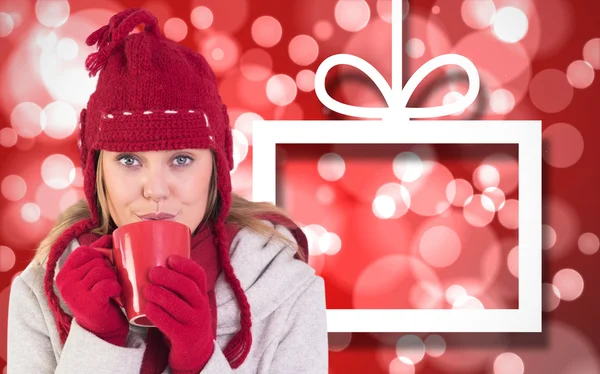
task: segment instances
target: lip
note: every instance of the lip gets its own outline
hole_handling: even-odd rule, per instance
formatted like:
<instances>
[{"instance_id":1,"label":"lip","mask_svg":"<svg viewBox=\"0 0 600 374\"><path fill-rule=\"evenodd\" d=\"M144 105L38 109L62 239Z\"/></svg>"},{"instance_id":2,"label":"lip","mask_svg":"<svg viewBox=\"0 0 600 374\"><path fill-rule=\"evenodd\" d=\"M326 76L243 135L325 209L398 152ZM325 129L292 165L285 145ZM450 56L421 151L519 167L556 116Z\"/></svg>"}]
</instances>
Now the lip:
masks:
<instances>
[{"instance_id":1,"label":"lip","mask_svg":"<svg viewBox=\"0 0 600 374\"><path fill-rule=\"evenodd\" d=\"M170 220L176 217L177 216L172 214L161 212L157 212L159 213L152 213L141 215L136 215L141 219L146 221L149 220Z\"/></svg>"}]
</instances>

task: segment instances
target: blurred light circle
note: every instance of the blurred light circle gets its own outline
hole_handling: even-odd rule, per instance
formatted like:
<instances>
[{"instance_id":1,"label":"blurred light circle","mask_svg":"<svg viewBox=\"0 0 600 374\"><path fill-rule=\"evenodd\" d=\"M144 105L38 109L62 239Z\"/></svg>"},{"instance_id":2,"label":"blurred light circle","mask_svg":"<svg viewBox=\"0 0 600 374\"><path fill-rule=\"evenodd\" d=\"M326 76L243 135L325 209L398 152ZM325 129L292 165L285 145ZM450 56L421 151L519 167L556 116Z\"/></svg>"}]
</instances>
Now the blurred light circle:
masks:
<instances>
[{"instance_id":1,"label":"blurred light circle","mask_svg":"<svg viewBox=\"0 0 600 374\"><path fill-rule=\"evenodd\" d=\"M595 38L590 40L584 45L583 52L583 56L584 60L590 64L595 70L600 70L600 38Z\"/></svg>"},{"instance_id":2,"label":"blurred light circle","mask_svg":"<svg viewBox=\"0 0 600 374\"><path fill-rule=\"evenodd\" d=\"M484 309L484 307L480 300L475 297L471 296L463 296L456 299L452 305L452 309L471 310L480 310Z\"/></svg>"},{"instance_id":3,"label":"blurred light circle","mask_svg":"<svg viewBox=\"0 0 600 374\"><path fill-rule=\"evenodd\" d=\"M438 268L448 267L455 263L462 251L462 244L460 238L451 228L444 226L435 226L424 232L419 241L419 252L424 261L431 266Z\"/></svg>"},{"instance_id":4,"label":"blurred light circle","mask_svg":"<svg viewBox=\"0 0 600 374\"><path fill-rule=\"evenodd\" d=\"M513 7L505 7L498 10L493 17L493 25L492 27L495 34L499 39L507 43L515 43L521 40L527 34L529 22L527 16L520 9Z\"/></svg>"},{"instance_id":5,"label":"blurred light circle","mask_svg":"<svg viewBox=\"0 0 600 374\"><path fill-rule=\"evenodd\" d=\"M543 225L542 228L542 246L544 247L547 240L552 238L551 247L550 255L553 260L559 259L569 254L576 249L577 238L580 233L581 219L578 213L571 204L562 199L555 196L549 196L544 198L543 203L543 222L553 229L548 231L548 234L552 232L553 236L548 238Z\"/></svg>"},{"instance_id":6,"label":"blurred light circle","mask_svg":"<svg viewBox=\"0 0 600 374\"><path fill-rule=\"evenodd\" d=\"M560 292L557 287L551 284L547 283L542 283L542 308L544 312L550 312L556 309L560 303L561 298L560 297Z\"/></svg>"},{"instance_id":7,"label":"blurred light circle","mask_svg":"<svg viewBox=\"0 0 600 374\"><path fill-rule=\"evenodd\" d=\"M501 115L507 114L512 111L515 105L515 99L511 92L505 89L498 89L493 92L490 96L490 107L494 113Z\"/></svg>"},{"instance_id":8,"label":"blurred light circle","mask_svg":"<svg viewBox=\"0 0 600 374\"><path fill-rule=\"evenodd\" d=\"M297 93L297 88L295 82L292 78L287 75L283 74L278 74L273 76L268 80L266 88L267 97L273 104L281 106L286 106L293 102L296 97Z\"/></svg>"},{"instance_id":9,"label":"blurred light circle","mask_svg":"<svg viewBox=\"0 0 600 374\"><path fill-rule=\"evenodd\" d=\"M41 213L39 206L33 203L27 203L22 206L21 211L21 216L24 221L31 223L33 223L39 220Z\"/></svg>"},{"instance_id":10,"label":"blurred light circle","mask_svg":"<svg viewBox=\"0 0 600 374\"><path fill-rule=\"evenodd\" d=\"M398 357L403 363L408 364L415 364L421 361L425 355L425 345L419 337L415 335L409 334L410 335L405 335L398 339L396 346L396 353Z\"/></svg>"},{"instance_id":11,"label":"blurred light circle","mask_svg":"<svg viewBox=\"0 0 600 374\"><path fill-rule=\"evenodd\" d=\"M209 37L203 41L201 49L202 54L203 54L217 75L226 71L227 71L237 64L239 57L239 48L235 41L230 36L223 34L216 34Z\"/></svg>"},{"instance_id":12,"label":"blurred light circle","mask_svg":"<svg viewBox=\"0 0 600 374\"><path fill-rule=\"evenodd\" d=\"M567 70L567 78L570 84L574 87L579 89L583 89L589 87L592 83L594 79L595 74L592 65L587 62L583 60L573 61L568 67Z\"/></svg>"},{"instance_id":13,"label":"blurred light circle","mask_svg":"<svg viewBox=\"0 0 600 374\"><path fill-rule=\"evenodd\" d=\"M506 200L502 208L498 212L498 219L501 224L505 227L509 229L517 229L519 225L518 214L518 200L514 199Z\"/></svg>"},{"instance_id":14,"label":"blurred light circle","mask_svg":"<svg viewBox=\"0 0 600 374\"><path fill-rule=\"evenodd\" d=\"M413 182L419 178L422 175L424 167L423 163L420 157L416 154L412 152L402 152L395 157L393 161L393 170L396 177L400 180L404 182Z\"/></svg>"},{"instance_id":15,"label":"blurred light circle","mask_svg":"<svg viewBox=\"0 0 600 374\"><path fill-rule=\"evenodd\" d=\"M2 181L0 186L2 194L7 200L14 201L18 201L22 199L26 195L27 189L27 185L24 179L17 175L7 175Z\"/></svg>"},{"instance_id":16,"label":"blurred light circle","mask_svg":"<svg viewBox=\"0 0 600 374\"><path fill-rule=\"evenodd\" d=\"M511 352L503 353L496 357L493 367L494 369L494 374L523 374L525 370L523 360L516 354Z\"/></svg>"},{"instance_id":17,"label":"blurred light circle","mask_svg":"<svg viewBox=\"0 0 600 374\"><path fill-rule=\"evenodd\" d=\"M313 33L316 39L317 39L321 41L326 41L330 39L332 37L333 33L333 27L331 23L329 21L325 20L321 20L317 22L316 22L313 28Z\"/></svg>"},{"instance_id":18,"label":"blurred light circle","mask_svg":"<svg viewBox=\"0 0 600 374\"><path fill-rule=\"evenodd\" d=\"M5 127L0 130L0 145L1 145L7 148L14 146L17 142L18 138L17 133L13 128L9 127Z\"/></svg>"},{"instance_id":19,"label":"blurred light circle","mask_svg":"<svg viewBox=\"0 0 600 374\"><path fill-rule=\"evenodd\" d=\"M256 44L263 47L267 48L275 46L281 39L282 33L282 28L280 22L276 19L270 16L261 16L254 21L252 25L251 30L252 37Z\"/></svg>"},{"instance_id":20,"label":"blurred light circle","mask_svg":"<svg viewBox=\"0 0 600 374\"><path fill-rule=\"evenodd\" d=\"M68 137L73 134L77 126L78 118L74 108L70 105L61 101L56 101L49 104L44 108L43 112L46 118L46 125L43 131L50 137L56 139L63 139Z\"/></svg>"},{"instance_id":21,"label":"blurred light circle","mask_svg":"<svg viewBox=\"0 0 600 374\"><path fill-rule=\"evenodd\" d=\"M254 48L245 52L240 59L240 71L245 78L251 81L261 81L269 77L272 71L273 62L270 54L263 50L258 48Z\"/></svg>"},{"instance_id":22,"label":"blurred light circle","mask_svg":"<svg viewBox=\"0 0 600 374\"><path fill-rule=\"evenodd\" d=\"M507 196L515 190L518 184L518 174L519 170L516 158L508 154L502 153L496 153L484 158L481 164L491 166L496 169L500 177L499 183L497 187L501 189Z\"/></svg>"},{"instance_id":23,"label":"blurred light circle","mask_svg":"<svg viewBox=\"0 0 600 374\"><path fill-rule=\"evenodd\" d=\"M352 336L352 333L348 332L337 332L335 333L328 333L328 343L329 351L336 352L340 352L347 348L350 344Z\"/></svg>"},{"instance_id":24,"label":"blurred light circle","mask_svg":"<svg viewBox=\"0 0 600 374\"><path fill-rule=\"evenodd\" d=\"M316 59L318 55L319 51L319 47L316 41L311 36L307 35L296 35L290 42L288 48L288 52L291 60L298 65L302 66L306 66L312 64Z\"/></svg>"},{"instance_id":25,"label":"blurred light circle","mask_svg":"<svg viewBox=\"0 0 600 374\"><path fill-rule=\"evenodd\" d=\"M428 336L424 339L425 349L426 354L432 357L439 357L445 353L446 347L446 343L443 337L437 334L433 334Z\"/></svg>"},{"instance_id":26,"label":"blurred light circle","mask_svg":"<svg viewBox=\"0 0 600 374\"><path fill-rule=\"evenodd\" d=\"M307 92L314 90L315 73L310 70L306 69L299 72L296 77L296 84L298 88L302 91Z\"/></svg>"},{"instance_id":27,"label":"blurred light circle","mask_svg":"<svg viewBox=\"0 0 600 374\"><path fill-rule=\"evenodd\" d=\"M453 285L447 288L445 295L446 301L451 305L455 303L455 301L462 297L468 296L467 292L462 286L458 285Z\"/></svg>"},{"instance_id":28,"label":"blurred light circle","mask_svg":"<svg viewBox=\"0 0 600 374\"><path fill-rule=\"evenodd\" d=\"M11 125L19 136L26 138L34 138L42 132L46 124L46 117L42 110L42 108L36 104L31 102L23 102L14 107L11 116Z\"/></svg>"},{"instance_id":29,"label":"blurred light circle","mask_svg":"<svg viewBox=\"0 0 600 374\"><path fill-rule=\"evenodd\" d=\"M0 245L0 272L6 272L12 269L15 263L16 258L14 253L11 248L10 248L6 246Z\"/></svg>"},{"instance_id":30,"label":"blurred light circle","mask_svg":"<svg viewBox=\"0 0 600 374\"><path fill-rule=\"evenodd\" d=\"M78 56L79 49L78 45L76 41L70 38L61 38L56 45L56 53L62 60L69 61L74 59Z\"/></svg>"},{"instance_id":31,"label":"blurred light circle","mask_svg":"<svg viewBox=\"0 0 600 374\"><path fill-rule=\"evenodd\" d=\"M473 183L475 187L481 191L483 191L491 187L497 187L500 181L500 175L498 171L494 167L489 165L483 164L476 169L473 174Z\"/></svg>"},{"instance_id":32,"label":"blurred light circle","mask_svg":"<svg viewBox=\"0 0 600 374\"><path fill-rule=\"evenodd\" d=\"M553 278L553 284L559 291L561 299L567 301L572 301L578 298L582 294L584 287L584 283L583 279L580 274L576 271L572 269L562 269L555 274Z\"/></svg>"},{"instance_id":33,"label":"blurred light circle","mask_svg":"<svg viewBox=\"0 0 600 374\"><path fill-rule=\"evenodd\" d=\"M388 23L392 23L392 4L391 0L377 0L376 9L379 16L382 20ZM406 14L407 10L406 11L403 6L403 15ZM407 2L403 0L405 6Z\"/></svg>"},{"instance_id":34,"label":"blurred light circle","mask_svg":"<svg viewBox=\"0 0 600 374\"><path fill-rule=\"evenodd\" d=\"M77 167L72 170L70 177L68 178L73 179L72 185L75 187L83 187L83 176L82 169L81 167Z\"/></svg>"},{"instance_id":35,"label":"blurred light circle","mask_svg":"<svg viewBox=\"0 0 600 374\"><path fill-rule=\"evenodd\" d=\"M74 204L81 199L80 194L78 194L77 190L73 189L69 189L62 195L59 201L59 214L63 212Z\"/></svg>"},{"instance_id":36,"label":"blurred light circle","mask_svg":"<svg viewBox=\"0 0 600 374\"><path fill-rule=\"evenodd\" d=\"M261 121L264 119L259 115L252 112L245 112L240 115L235 121L234 128L240 131L245 135L247 140L249 144L251 144L253 124L253 121Z\"/></svg>"},{"instance_id":37,"label":"blurred light circle","mask_svg":"<svg viewBox=\"0 0 600 374\"><path fill-rule=\"evenodd\" d=\"M555 69L547 69L536 74L530 83L529 91L530 97L534 105L540 110L547 113L556 113L562 111L571 103L573 96L573 87L569 82L566 76L562 71ZM551 95L547 94L551 91Z\"/></svg>"},{"instance_id":38,"label":"blurred light circle","mask_svg":"<svg viewBox=\"0 0 600 374\"><path fill-rule=\"evenodd\" d=\"M519 266L518 255L518 246L516 246L512 248L507 257L507 267L510 273L516 278L518 278L518 270Z\"/></svg>"},{"instance_id":39,"label":"blurred light circle","mask_svg":"<svg viewBox=\"0 0 600 374\"><path fill-rule=\"evenodd\" d=\"M52 31L45 30L41 30L39 31L38 31L35 38L36 42L36 45L43 49L51 49L56 45L58 38L56 34L56 32Z\"/></svg>"},{"instance_id":40,"label":"blurred light circle","mask_svg":"<svg viewBox=\"0 0 600 374\"><path fill-rule=\"evenodd\" d=\"M446 196L449 202L453 205L459 207L463 207L467 200L473 196L473 189L470 183L463 179L453 179L448 185L446 189Z\"/></svg>"},{"instance_id":41,"label":"blurred light circle","mask_svg":"<svg viewBox=\"0 0 600 374\"><path fill-rule=\"evenodd\" d=\"M402 360L398 358L394 358L390 363L388 369L389 374L415 374L415 367L412 363L404 362L408 360ZM349 1L351 0L346 0Z\"/></svg>"},{"instance_id":42,"label":"blurred light circle","mask_svg":"<svg viewBox=\"0 0 600 374\"><path fill-rule=\"evenodd\" d=\"M434 5L431 10L432 13L437 15L438 14L439 14L441 10L439 6L438 5Z\"/></svg>"},{"instance_id":43,"label":"blurred light circle","mask_svg":"<svg viewBox=\"0 0 600 374\"><path fill-rule=\"evenodd\" d=\"M333 189L328 185L322 185L317 189L316 194L316 198L319 203L323 205L329 205L334 202L335 197L335 193Z\"/></svg>"},{"instance_id":44,"label":"blurred light circle","mask_svg":"<svg viewBox=\"0 0 600 374\"><path fill-rule=\"evenodd\" d=\"M249 145L248 141L245 135L240 131L232 128L232 134L234 149L233 155L235 168L237 168L238 164L242 162L246 157L248 153Z\"/></svg>"},{"instance_id":45,"label":"blurred light circle","mask_svg":"<svg viewBox=\"0 0 600 374\"><path fill-rule=\"evenodd\" d=\"M75 175L73 171L75 167L71 159L64 155L60 154L56 154L49 156L43 161L41 169L42 178L45 184L54 189L60 190L68 187L73 182Z\"/></svg>"},{"instance_id":46,"label":"blurred light circle","mask_svg":"<svg viewBox=\"0 0 600 374\"><path fill-rule=\"evenodd\" d=\"M493 1L489 0L466 0L462 2L461 11L461 16L466 25L474 29L484 29L491 25L496 12L496 8Z\"/></svg>"},{"instance_id":47,"label":"blurred light circle","mask_svg":"<svg viewBox=\"0 0 600 374\"><path fill-rule=\"evenodd\" d=\"M410 206L410 210L419 215L424 216L434 216L439 215L446 211L450 206L450 202L447 200L446 193L447 186L454 178L452 174L447 167L442 164L435 161L422 161L423 171L416 181L408 182L402 179L402 184L407 190L411 198Z\"/></svg>"},{"instance_id":48,"label":"blurred light circle","mask_svg":"<svg viewBox=\"0 0 600 374\"><path fill-rule=\"evenodd\" d=\"M330 232L323 234L319 239L319 247L322 253L329 255L335 255L340 251L342 244L341 240L337 234Z\"/></svg>"},{"instance_id":49,"label":"blurred light circle","mask_svg":"<svg viewBox=\"0 0 600 374\"><path fill-rule=\"evenodd\" d=\"M464 99L463 95L461 93L452 91L445 94L442 100L443 105L448 105L453 103L458 102ZM458 115L463 114L464 110L460 111L452 115Z\"/></svg>"},{"instance_id":50,"label":"blurred light circle","mask_svg":"<svg viewBox=\"0 0 600 374\"><path fill-rule=\"evenodd\" d=\"M319 245L320 238L327 233L327 230L321 226L316 224L313 224L303 227L302 230L306 235L309 253L312 256L322 255L323 253Z\"/></svg>"},{"instance_id":51,"label":"blurred light circle","mask_svg":"<svg viewBox=\"0 0 600 374\"><path fill-rule=\"evenodd\" d=\"M183 40L187 36L188 28L186 22L180 18L174 17L167 20L164 25L164 33L166 37L174 41L178 42Z\"/></svg>"},{"instance_id":52,"label":"blurred light circle","mask_svg":"<svg viewBox=\"0 0 600 374\"><path fill-rule=\"evenodd\" d=\"M324 179L328 181L336 181L343 177L345 170L345 163L342 157L335 153L328 153L322 156L321 156L318 162L318 171L320 176Z\"/></svg>"},{"instance_id":53,"label":"blurred light circle","mask_svg":"<svg viewBox=\"0 0 600 374\"><path fill-rule=\"evenodd\" d=\"M406 43L406 52L409 57L416 59L422 57L425 52L425 46L422 40L421 40L417 38L410 38Z\"/></svg>"},{"instance_id":54,"label":"blurred light circle","mask_svg":"<svg viewBox=\"0 0 600 374\"><path fill-rule=\"evenodd\" d=\"M190 18L191 18L191 22L193 26L200 30L208 29L212 25L214 17L212 11L208 8L204 6L197 6L192 10Z\"/></svg>"},{"instance_id":55,"label":"blurred light circle","mask_svg":"<svg viewBox=\"0 0 600 374\"><path fill-rule=\"evenodd\" d=\"M483 227L488 225L492 220L494 216L495 212L486 209L485 205L489 206L494 204L487 197L481 194L477 194L470 198L469 198L463 210L464 217L467 222L476 227Z\"/></svg>"},{"instance_id":56,"label":"blurred light circle","mask_svg":"<svg viewBox=\"0 0 600 374\"><path fill-rule=\"evenodd\" d=\"M373 200L372 209L375 216L381 219L388 219L393 217L395 213L396 207L395 201L392 197L385 195L379 195Z\"/></svg>"},{"instance_id":57,"label":"blurred light circle","mask_svg":"<svg viewBox=\"0 0 600 374\"><path fill-rule=\"evenodd\" d=\"M590 232L588 232L581 235L578 240L578 246L581 252L588 255L591 255L596 253L600 247L600 241L597 235Z\"/></svg>"},{"instance_id":58,"label":"blurred light circle","mask_svg":"<svg viewBox=\"0 0 600 374\"><path fill-rule=\"evenodd\" d=\"M393 212L391 216L385 218L398 218L404 215L409 210L411 203L411 199L409 191L402 185L398 183L386 183L379 188L376 193L376 196L386 196L390 198L394 201L394 207ZM382 200L384 204L388 203L386 199ZM386 215L384 212L381 218Z\"/></svg>"},{"instance_id":59,"label":"blurred light circle","mask_svg":"<svg viewBox=\"0 0 600 374\"><path fill-rule=\"evenodd\" d=\"M35 12L38 20L44 26L52 28L56 28L64 24L68 19L70 12L69 2L66 0L36 0Z\"/></svg>"},{"instance_id":60,"label":"blurred light circle","mask_svg":"<svg viewBox=\"0 0 600 374\"><path fill-rule=\"evenodd\" d=\"M360 31L362 29L367 25L370 19L370 8L366 1L362 0L338 0L335 6L335 19L339 27L347 31L352 32Z\"/></svg>"},{"instance_id":61,"label":"blurred light circle","mask_svg":"<svg viewBox=\"0 0 600 374\"><path fill-rule=\"evenodd\" d=\"M566 168L575 164L582 156L584 149L584 140L582 135L576 127L566 123L557 123L549 126L544 130L542 136L544 140L544 152L542 153L544 161L550 165L557 168Z\"/></svg>"},{"instance_id":62,"label":"blurred light circle","mask_svg":"<svg viewBox=\"0 0 600 374\"><path fill-rule=\"evenodd\" d=\"M556 244L557 236L556 232L552 226L545 224L543 225L542 226L542 248L546 250L550 249Z\"/></svg>"},{"instance_id":63,"label":"blurred light circle","mask_svg":"<svg viewBox=\"0 0 600 374\"><path fill-rule=\"evenodd\" d=\"M488 198L482 200L484 204L484 208L492 212L496 212L502 209L505 203L505 196L502 190L498 188L494 187L488 187L483 191L482 195Z\"/></svg>"},{"instance_id":64,"label":"blurred light circle","mask_svg":"<svg viewBox=\"0 0 600 374\"><path fill-rule=\"evenodd\" d=\"M4 12L0 12L0 38L3 37L10 35L13 30L14 26L14 22L11 16L8 14Z\"/></svg>"}]
</instances>

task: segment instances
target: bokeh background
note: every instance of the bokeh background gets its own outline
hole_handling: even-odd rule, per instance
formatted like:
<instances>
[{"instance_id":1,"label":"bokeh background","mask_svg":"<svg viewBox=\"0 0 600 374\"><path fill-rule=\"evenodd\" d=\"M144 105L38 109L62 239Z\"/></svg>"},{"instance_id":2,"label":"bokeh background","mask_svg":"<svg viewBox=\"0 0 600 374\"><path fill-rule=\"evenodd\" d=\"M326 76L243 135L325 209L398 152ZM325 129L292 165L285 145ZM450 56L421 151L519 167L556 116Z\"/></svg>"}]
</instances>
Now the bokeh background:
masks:
<instances>
[{"instance_id":1,"label":"bokeh background","mask_svg":"<svg viewBox=\"0 0 600 374\"><path fill-rule=\"evenodd\" d=\"M322 60L335 53L350 53L368 60L391 82L391 0L184 0L178 1L0 0L0 331L0 369L6 370L6 323L11 280L29 264L36 247L63 209L83 197L76 137L78 115L96 86L96 78L89 78L83 64L92 48L85 45L85 38L123 8L142 6L155 13L164 35L204 54L219 78L222 97L229 108L234 137L236 168L232 174L235 192L252 198L252 120L347 119L322 107L314 92L314 73ZM600 32L597 25L600 3L593 0L404 0L404 80L431 57L456 51L475 63L483 83L477 101L462 113L445 119L541 120L543 129L543 334L486 333L470 334L330 333L330 373L486 373L503 374L538 373L600 373L600 339L598 291L599 200L596 194L600 182L598 137L600 88ZM304 229L310 240L310 264L326 280L328 308L518 308L518 152L512 145L330 145L282 145L278 147L278 201ZM328 93L339 101L360 106L383 106L381 95L365 75L349 66L332 70L327 78ZM451 102L467 92L466 79L457 69L442 68L431 74L416 91L409 105L430 106Z\"/></svg>"}]
</instances>

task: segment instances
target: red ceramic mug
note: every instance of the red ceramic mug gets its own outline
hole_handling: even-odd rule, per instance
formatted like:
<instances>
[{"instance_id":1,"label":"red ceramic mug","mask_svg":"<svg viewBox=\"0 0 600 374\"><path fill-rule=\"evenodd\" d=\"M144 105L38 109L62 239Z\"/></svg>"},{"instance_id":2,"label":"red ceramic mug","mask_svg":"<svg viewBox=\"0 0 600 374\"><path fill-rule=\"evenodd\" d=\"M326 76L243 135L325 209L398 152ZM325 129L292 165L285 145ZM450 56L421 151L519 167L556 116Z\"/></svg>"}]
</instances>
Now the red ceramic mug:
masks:
<instances>
[{"instance_id":1,"label":"red ceramic mug","mask_svg":"<svg viewBox=\"0 0 600 374\"><path fill-rule=\"evenodd\" d=\"M150 269L156 266L166 266L166 259L172 255L178 255L186 258L190 258L191 244L191 232L187 226L177 222L162 220L155 221L143 221L125 225L113 230L113 249L101 248L95 248L107 258L115 268L118 280L122 288L122 294L116 301L124 311L130 323L137 326L150 327L155 327L145 316L145 299L142 292L144 288L149 282L148 274Z\"/></svg>"}]
</instances>

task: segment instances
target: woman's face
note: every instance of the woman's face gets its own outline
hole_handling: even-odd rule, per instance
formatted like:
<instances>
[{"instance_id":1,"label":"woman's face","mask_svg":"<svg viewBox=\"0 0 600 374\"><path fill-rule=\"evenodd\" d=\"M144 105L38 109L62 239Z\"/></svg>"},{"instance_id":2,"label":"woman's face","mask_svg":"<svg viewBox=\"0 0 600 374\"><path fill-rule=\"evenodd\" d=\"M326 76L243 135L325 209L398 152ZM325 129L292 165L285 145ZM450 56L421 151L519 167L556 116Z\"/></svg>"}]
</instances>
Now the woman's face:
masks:
<instances>
[{"instance_id":1,"label":"woman's face","mask_svg":"<svg viewBox=\"0 0 600 374\"><path fill-rule=\"evenodd\" d=\"M193 231L198 227L206 211L213 163L211 150L206 149L188 149L184 150L137 152L121 153L104 151L102 161L105 190L107 195L110 215L117 226L152 219L167 219L185 224Z\"/></svg>"}]
</instances>

